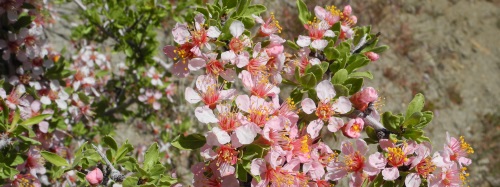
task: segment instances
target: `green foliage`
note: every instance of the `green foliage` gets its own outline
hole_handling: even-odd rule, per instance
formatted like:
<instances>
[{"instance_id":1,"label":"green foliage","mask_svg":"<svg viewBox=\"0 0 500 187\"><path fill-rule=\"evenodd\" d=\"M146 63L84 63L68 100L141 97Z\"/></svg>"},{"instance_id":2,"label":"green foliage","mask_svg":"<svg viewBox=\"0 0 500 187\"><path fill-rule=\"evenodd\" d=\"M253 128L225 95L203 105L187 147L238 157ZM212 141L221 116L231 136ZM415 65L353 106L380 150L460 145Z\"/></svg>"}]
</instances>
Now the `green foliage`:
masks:
<instances>
[{"instance_id":1,"label":"green foliage","mask_svg":"<svg viewBox=\"0 0 500 187\"><path fill-rule=\"evenodd\" d=\"M172 140L172 146L182 150L196 149L201 147L206 143L206 139L203 135L199 134L193 134L186 136L182 135L178 135L177 137Z\"/></svg>"}]
</instances>

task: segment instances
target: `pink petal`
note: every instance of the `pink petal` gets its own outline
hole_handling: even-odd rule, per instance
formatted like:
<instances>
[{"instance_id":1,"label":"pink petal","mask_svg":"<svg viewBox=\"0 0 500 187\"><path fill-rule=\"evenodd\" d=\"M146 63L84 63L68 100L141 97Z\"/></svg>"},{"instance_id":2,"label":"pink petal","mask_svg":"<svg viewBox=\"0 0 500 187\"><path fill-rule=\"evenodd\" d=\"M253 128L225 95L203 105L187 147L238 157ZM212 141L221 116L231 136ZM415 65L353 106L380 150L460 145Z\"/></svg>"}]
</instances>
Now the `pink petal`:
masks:
<instances>
[{"instance_id":1,"label":"pink petal","mask_svg":"<svg viewBox=\"0 0 500 187\"><path fill-rule=\"evenodd\" d=\"M324 20L326 19L324 18L326 18L328 14L331 14L323 8L319 6L316 6L314 9L315 15L319 18L317 19Z\"/></svg>"},{"instance_id":2,"label":"pink petal","mask_svg":"<svg viewBox=\"0 0 500 187\"><path fill-rule=\"evenodd\" d=\"M176 47L171 45L168 45L164 47L163 50L164 54L168 56L166 57L172 58L172 59L176 57L177 56L175 52L173 51L176 50Z\"/></svg>"},{"instance_id":3,"label":"pink petal","mask_svg":"<svg viewBox=\"0 0 500 187\"><path fill-rule=\"evenodd\" d=\"M235 102L239 109L243 111L248 112L250 111L250 97L249 99L248 95L241 95L237 97Z\"/></svg>"},{"instance_id":4,"label":"pink petal","mask_svg":"<svg viewBox=\"0 0 500 187\"><path fill-rule=\"evenodd\" d=\"M185 98L188 102L193 104L196 103L200 102L202 98L200 96L195 90L190 87L186 87L185 92ZM141 100L141 98L138 99Z\"/></svg>"},{"instance_id":5,"label":"pink petal","mask_svg":"<svg viewBox=\"0 0 500 187\"><path fill-rule=\"evenodd\" d=\"M357 139L356 142L357 150L361 153L359 154L364 155L368 150L368 146L366 142L362 139Z\"/></svg>"},{"instance_id":6,"label":"pink petal","mask_svg":"<svg viewBox=\"0 0 500 187\"><path fill-rule=\"evenodd\" d=\"M198 70L206 66L206 61L204 59L200 58L194 58L190 60L188 66L189 70L194 71Z\"/></svg>"},{"instance_id":7,"label":"pink petal","mask_svg":"<svg viewBox=\"0 0 500 187\"><path fill-rule=\"evenodd\" d=\"M216 27L212 26L211 25L207 31L207 36L213 38L218 38L221 33L221 31Z\"/></svg>"},{"instance_id":8,"label":"pink petal","mask_svg":"<svg viewBox=\"0 0 500 187\"><path fill-rule=\"evenodd\" d=\"M421 183L421 179L419 175L415 173L411 173L407 175L405 179L405 183L406 187L419 187Z\"/></svg>"},{"instance_id":9,"label":"pink petal","mask_svg":"<svg viewBox=\"0 0 500 187\"><path fill-rule=\"evenodd\" d=\"M215 127L213 129L212 127L212 132L216 137L218 141L221 145L223 145L230 142L231 139L229 135L226 131L219 129L221 128Z\"/></svg>"},{"instance_id":10,"label":"pink petal","mask_svg":"<svg viewBox=\"0 0 500 187\"><path fill-rule=\"evenodd\" d=\"M240 143L245 145L248 144L252 143L257 135L257 133L260 129L256 124L252 123L248 123L248 124L238 127L235 131L236 135L238 138Z\"/></svg>"},{"instance_id":11,"label":"pink petal","mask_svg":"<svg viewBox=\"0 0 500 187\"><path fill-rule=\"evenodd\" d=\"M343 96L342 96L338 98L333 105L335 111L341 114L345 114L349 112L351 110L352 106L350 100Z\"/></svg>"},{"instance_id":12,"label":"pink petal","mask_svg":"<svg viewBox=\"0 0 500 187\"><path fill-rule=\"evenodd\" d=\"M392 167L390 168L386 168L382 170L383 179L388 181L392 181L396 179L400 176L399 173L399 171L397 167Z\"/></svg>"},{"instance_id":13,"label":"pink petal","mask_svg":"<svg viewBox=\"0 0 500 187\"><path fill-rule=\"evenodd\" d=\"M385 167L387 163L386 159L385 159L384 155L378 152L375 153L369 156L369 164L375 168L380 169L386 168Z\"/></svg>"},{"instance_id":14,"label":"pink petal","mask_svg":"<svg viewBox=\"0 0 500 187\"><path fill-rule=\"evenodd\" d=\"M313 100L309 98L305 98L301 103L302 109L306 114L310 114L314 111L316 110L316 106L314 101Z\"/></svg>"},{"instance_id":15,"label":"pink petal","mask_svg":"<svg viewBox=\"0 0 500 187\"><path fill-rule=\"evenodd\" d=\"M332 84L329 80L324 80L318 84L315 89L317 93L318 98L322 101L329 101L335 97L336 93Z\"/></svg>"},{"instance_id":16,"label":"pink petal","mask_svg":"<svg viewBox=\"0 0 500 187\"><path fill-rule=\"evenodd\" d=\"M254 87L254 85L251 74L248 71L244 70L239 74L239 77L242 81L243 85L248 89L250 89Z\"/></svg>"},{"instance_id":17,"label":"pink petal","mask_svg":"<svg viewBox=\"0 0 500 187\"><path fill-rule=\"evenodd\" d=\"M322 51L328 44L328 41L326 40L322 40L323 39L319 40L315 40L311 43L311 47L318 50Z\"/></svg>"},{"instance_id":18,"label":"pink petal","mask_svg":"<svg viewBox=\"0 0 500 187\"><path fill-rule=\"evenodd\" d=\"M229 29L230 29L230 33L231 33L233 37L237 38L243 33L245 28L244 29L244 24L240 21L236 20L232 22Z\"/></svg>"},{"instance_id":19,"label":"pink petal","mask_svg":"<svg viewBox=\"0 0 500 187\"><path fill-rule=\"evenodd\" d=\"M394 143L391 143L393 142L387 139L381 139L379 142L380 146L383 150L387 150L387 148L390 148L395 147Z\"/></svg>"},{"instance_id":20,"label":"pink petal","mask_svg":"<svg viewBox=\"0 0 500 187\"><path fill-rule=\"evenodd\" d=\"M318 120L311 121L307 127L307 132L311 137L313 139L317 137L323 126L323 121L320 119L316 119Z\"/></svg>"},{"instance_id":21,"label":"pink petal","mask_svg":"<svg viewBox=\"0 0 500 187\"><path fill-rule=\"evenodd\" d=\"M301 47L306 47L310 45L311 43L311 38L307 36L305 36L299 35L299 36L296 43Z\"/></svg>"},{"instance_id":22,"label":"pink petal","mask_svg":"<svg viewBox=\"0 0 500 187\"><path fill-rule=\"evenodd\" d=\"M218 121L218 120L211 109L207 106L203 106L201 107L197 107L195 110L195 115L200 122L205 123L217 123Z\"/></svg>"},{"instance_id":23,"label":"pink petal","mask_svg":"<svg viewBox=\"0 0 500 187\"><path fill-rule=\"evenodd\" d=\"M253 160L252 159L250 172L252 175L259 176L266 172L267 168L265 160L261 158L258 158Z\"/></svg>"},{"instance_id":24,"label":"pink petal","mask_svg":"<svg viewBox=\"0 0 500 187\"><path fill-rule=\"evenodd\" d=\"M336 132L344 126L344 123L342 119L337 117L333 117L333 116L329 118L328 130L331 132Z\"/></svg>"},{"instance_id":25,"label":"pink petal","mask_svg":"<svg viewBox=\"0 0 500 187\"><path fill-rule=\"evenodd\" d=\"M341 150L344 155L348 155L354 153L354 151L353 144L351 142L347 141L343 141L341 144Z\"/></svg>"}]
</instances>

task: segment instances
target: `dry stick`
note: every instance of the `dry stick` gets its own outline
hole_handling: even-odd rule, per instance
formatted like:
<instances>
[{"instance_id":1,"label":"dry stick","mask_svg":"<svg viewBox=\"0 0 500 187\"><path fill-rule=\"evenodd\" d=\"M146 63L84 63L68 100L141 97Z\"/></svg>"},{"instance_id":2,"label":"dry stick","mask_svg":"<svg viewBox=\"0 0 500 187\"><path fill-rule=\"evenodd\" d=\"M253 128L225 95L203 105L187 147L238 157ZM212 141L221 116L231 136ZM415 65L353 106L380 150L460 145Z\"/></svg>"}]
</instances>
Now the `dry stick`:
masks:
<instances>
[{"instance_id":1,"label":"dry stick","mask_svg":"<svg viewBox=\"0 0 500 187\"><path fill-rule=\"evenodd\" d=\"M93 144L91 144L92 146L96 151L102 158L105 161L108 168L111 168L111 172L110 177L111 179L117 182L121 182L123 181L125 177L116 169L114 167L111 163L107 158L104 153L100 151L98 147Z\"/></svg>"}]
</instances>

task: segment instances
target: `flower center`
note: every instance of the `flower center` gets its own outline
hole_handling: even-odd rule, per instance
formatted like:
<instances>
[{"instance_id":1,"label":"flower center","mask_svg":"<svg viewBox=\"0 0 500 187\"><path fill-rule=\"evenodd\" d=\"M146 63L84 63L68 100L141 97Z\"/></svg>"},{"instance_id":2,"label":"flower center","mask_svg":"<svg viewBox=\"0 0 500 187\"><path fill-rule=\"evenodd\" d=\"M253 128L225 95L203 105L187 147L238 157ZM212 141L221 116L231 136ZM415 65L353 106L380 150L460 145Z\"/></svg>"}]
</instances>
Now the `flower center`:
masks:
<instances>
[{"instance_id":1,"label":"flower center","mask_svg":"<svg viewBox=\"0 0 500 187\"><path fill-rule=\"evenodd\" d=\"M223 65L220 61L216 60L213 60L206 64L206 70L207 74L213 75L215 76L219 75L220 72L224 71L224 69Z\"/></svg>"},{"instance_id":2,"label":"flower center","mask_svg":"<svg viewBox=\"0 0 500 187\"><path fill-rule=\"evenodd\" d=\"M200 46L206 43L208 39L207 34L207 32L203 28L197 31L194 31L192 34L192 38L193 42L196 46Z\"/></svg>"},{"instance_id":3,"label":"flower center","mask_svg":"<svg viewBox=\"0 0 500 187\"><path fill-rule=\"evenodd\" d=\"M227 113L223 113L219 114L218 118L219 122L219 126L220 126L222 130L227 131L232 131L238 127L240 126L239 120L237 118L237 113L229 112L225 112Z\"/></svg>"},{"instance_id":4,"label":"flower center","mask_svg":"<svg viewBox=\"0 0 500 187\"><path fill-rule=\"evenodd\" d=\"M241 52L239 51L243 50L243 48L244 46L242 41L237 38L233 38L230 42L229 45L230 49L236 53Z\"/></svg>"},{"instance_id":5,"label":"flower center","mask_svg":"<svg viewBox=\"0 0 500 187\"><path fill-rule=\"evenodd\" d=\"M431 157L426 157L426 158L422 160L419 164L417 164L416 168L415 168L418 174L422 176L423 178L427 178L427 176L433 172L436 168L436 167L432 162Z\"/></svg>"},{"instance_id":6,"label":"flower center","mask_svg":"<svg viewBox=\"0 0 500 187\"><path fill-rule=\"evenodd\" d=\"M358 152L360 151L356 151L355 153L348 155L346 155L345 159L345 163L347 167L347 169L351 172L355 172L362 171L364 164L364 162L365 158Z\"/></svg>"},{"instance_id":7,"label":"flower center","mask_svg":"<svg viewBox=\"0 0 500 187\"><path fill-rule=\"evenodd\" d=\"M316 112L315 112L319 119L323 120L324 121L328 121L330 117L331 116L335 113L330 102L324 102L322 101L318 103L318 106Z\"/></svg>"},{"instance_id":8,"label":"flower center","mask_svg":"<svg viewBox=\"0 0 500 187\"><path fill-rule=\"evenodd\" d=\"M218 165L220 165L222 163L227 163L232 165L236 164L238 153L235 149L231 148L230 145L222 145L217 152L218 157L217 164Z\"/></svg>"},{"instance_id":9,"label":"flower center","mask_svg":"<svg viewBox=\"0 0 500 187\"><path fill-rule=\"evenodd\" d=\"M408 161L408 159L404 153L401 147L391 147L389 148L388 149L388 161L392 166L397 167L401 166L405 163L404 162Z\"/></svg>"}]
</instances>

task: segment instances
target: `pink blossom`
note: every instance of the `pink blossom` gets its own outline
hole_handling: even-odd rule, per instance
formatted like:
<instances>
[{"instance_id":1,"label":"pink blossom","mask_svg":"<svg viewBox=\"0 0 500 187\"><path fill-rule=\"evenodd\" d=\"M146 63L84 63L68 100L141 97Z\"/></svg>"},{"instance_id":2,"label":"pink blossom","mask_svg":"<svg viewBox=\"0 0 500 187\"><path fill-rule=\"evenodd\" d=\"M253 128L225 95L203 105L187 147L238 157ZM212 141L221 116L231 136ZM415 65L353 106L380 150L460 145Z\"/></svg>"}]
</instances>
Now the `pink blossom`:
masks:
<instances>
[{"instance_id":1,"label":"pink blossom","mask_svg":"<svg viewBox=\"0 0 500 187\"><path fill-rule=\"evenodd\" d=\"M408 158L408 156L414 153L416 147L416 143L412 141L408 142L405 142L401 145L397 146L388 139L381 139L379 142L382 149L387 152L387 157L386 161L389 167L383 168L382 173L384 180L391 181L397 179L400 175L398 167L406 165L410 165L411 161Z\"/></svg>"},{"instance_id":2,"label":"pink blossom","mask_svg":"<svg viewBox=\"0 0 500 187\"><path fill-rule=\"evenodd\" d=\"M238 76L242 81L244 87L251 91L252 94L259 97L263 98L269 96L274 96L280 93L280 88L275 85L270 83L268 77L265 75L260 74L256 75L252 75L249 71L243 70Z\"/></svg>"},{"instance_id":3,"label":"pink blossom","mask_svg":"<svg viewBox=\"0 0 500 187\"><path fill-rule=\"evenodd\" d=\"M439 167L439 171L431 175L430 176L428 180L428 186L431 187L458 187L462 186L463 182L461 179L461 171L458 167L456 163L452 163L451 165L443 167Z\"/></svg>"},{"instance_id":4,"label":"pink blossom","mask_svg":"<svg viewBox=\"0 0 500 187\"><path fill-rule=\"evenodd\" d=\"M334 181L338 181L350 173L352 173L349 182L349 186L361 186L367 175L368 176L373 176L377 174L379 170L371 166L365 156L368 150L368 147L365 141L361 139L357 139L355 142L357 149L355 149L353 143L348 141L343 141L341 144L341 151L342 155L339 155L338 159L336 159L332 162L327 165L327 171L325 179Z\"/></svg>"},{"instance_id":5,"label":"pink blossom","mask_svg":"<svg viewBox=\"0 0 500 187\"><path fill-rule=\"evenodd\" d=\"M143 95L138 96L138 100L146 104L149 104L153 106L153 109L158 110L159 110L161 106L158 100L162 98L162 94L160 91L156 90L147 89Z\"/></svg>"},{"instance_id":6,"label":"pink blossom","mask_svg":"<svg viewBox=\"0 0 500 187\"><path fill-rule=\"evenodd\" d=\"M50 89L47 89L47 88L39 90L39 94L41 95L40 100L42 104L48 105L52 103L52 101L56 101L58 108L63 109L67 109L67 101L69 98L69 94L67 94L61 86L58 80L51 80L49 86Z\"/></svg>"},{"instance_id":7,"label":"pink blossom","mask_svg":"<svg viewBox=\"0 0 500 187\"><path fill-rule=\"evenodd\" d=\"M297 44L301 47L306 47L310 46L314 49L321 51L322 50L327 46L328 42L327 40L323 39L323 37L335 37L335 33L331 30L329 30L330 27L328 23L324 21L319 21L321 22L316 22L304 25L304 26L309 32L309 36L307 36L299 35L297 42Z\"/></svg>"},{"instance_id":8,"label":"pink blossom","mask_svg":"<svg viewBox=\"0 0 500 187\"><path fill-rule=\"evenodd\" d=\"M364 88L350 97L350 100L354 107L355 108L359 110L363 111L368 107L369 103L375 102L378 98L378 94L376 90L372 87L368 87Z\"/></svg>"},{"instance_id":9,"label":"pink blossom","mask_svg":"<svg viewBox=\"0 0 500 187\"><path fill-rule=\"evenodd\" d=\"M259 16L252 15L252 16L255 20L257 23L262 24L259 31L259 36L265 37L276 33L281 33L282 28L281 27L279 24L279 23L275 18L274 14L271 13L271 16L265 21Z\"/></svg>"},{"instance_id":10,"label":"pink blossom","mask_svg":"<svg viewBox=\"0 0 500 187\"><path fill-rule=\"evenodd\" d=\"M225 100L233 99L236 89L229 89L225 90L223 89L224 85L218 83L215 77L207 75L200 75L196 81L196 87L197 91L189 87L185 88L185 99L190 103L197 103L201 101L211 109L216 109L217 104Z\"/></svg>"},{"instance_id":11,"label":"pink blossom","mask_svg":"<svg viewBox=\"0 0 500 187\"><path fill-rule=\"evenodd\" d=\"M367 56L369 60L370 59L371 62L374 62L378 60L379 59L379 55L377 53L371 52L366 52L365 54L366 58Z\"/></svg>"},{"instance_id":12,"label":"pink blossom","mask_svg":"<svg viewBox=\"0 0 500 187\"><path fill-rule=\"evenodd\" d=\"M472 147L466 142L462 136L459 139L459 140L455 138L450 136L448 132L447 133L446 144L444 150L446 152L447 152L451 161L456 161L459 165L461 168L463 165L467 166L471 164L471 159L466 157L470 154L474 153L474 151Z\"/></svg>"},{"instance_id":13,"label":"pink blossom","mask_svg":"<svg viewBox=\"0 0 500 187\"><path fill-rule=\"evenodd\" d=\"M213 150L212 146L211 146L207 144L201 148L201 156L205 159L215 163L218 167L218 171L221 177L229 176L234 174L235 170L235 165L237 161L238 157L238 151L230 145L221 145Z\"/></svg>"},{"instance_id":14,"label":"pink blossom","mask_svg":"<svg viewBox=\"0 0 500 187\"><path fill-rule=\"evenodd\" d=\"M359 118L354 118L356 119L350 119L348 123L344 126L342 128L343 135L349 138L360 138L361 134L361 130L362 131L364 127L364 123L363 119Z\"/></svg>"},{"instance_id":15,"label":"pink blossom","mask_svg":"<svg viewBox=\"0 0 500 187\"><path fill-rule=\"evenodd\" d=\"M102 171L98 168L95 168L95 169L91 171L87 174L85 178L89 183L90 185L95 186L99 185L103 180L103 175Z\"/></svg>"},{"instance_id":16,"label":"pink blossom","mask_svg":"<svg viewBox=\"0 0 500 187\"><path fill-rule=\"evenodd\" d=\"M191 167L191 171L193 172L194 176L194 180L193 185L196 186L217 187L228 186L239 186L239 182L236 178L234 174L225 176L221 176L217 166L215 162L212 162L208 165L204 165L206 164L202 162L196 164Z\"/></svg>"},{"instance_id":17,"label":"pink blossom","mask_svg":"<svg viewBox=\"0 0 500 187\"><path fill-rule=\"evenodd\" d=\"M351 104L348 99L342 96L337 99L338 100L333 101L334 96L335 98L336 93L330 81L324 80L317 85L315 89L317 93L317 96L320 100L317 107L315 103L312 99L308 98L304 99L301 103L302 109L306 114L310 114L314 112L319 119L310 122L307 128L307 132L311 135L312 138L316 138L319 134L319 132L324 124L324 122L328 122L328 129L333 132L335 132L341 128L344 124L342 119L336 117L333 115L340 114L345 114L351 110Z\"/></svg>"},{"instance_id":18,"label":"pink blossom","mask_svg":"<svg viewBox=\"0 0 500 187\"><path fill-rule=\"evenodd\" d=\"M330 10L325 10L325 9L319 6L316 6L314 9L315 14L318 19L326 21L330 26L331 26L340 21L340 18L338 10L333 7L326 7Z\"/></svg>"},{"instance_id":19,"label":"pink blossom","mask_svg":"<svg viewBox=\"0 0 500 187\"><path fill-rule=\"evenodd\" d=\"M268 102L263 99L256 96L241 95L237 97L235 101L238 108L242 111L246 113L247 113L247 117L246 121L254 123L260 127L262 127L266 124L269 119L269 116L272 114L273 110L271 103Z\"/></svg>"},{"instance_id":20,"label":"pink blossom","mask_svg":"<svg viewBox=\"0 0 500 187\"><path fill-rule=\"evenodd\" d=\"M26 161L22 164L17 166L17 170L21 171L25 171L29 172L32 176L37 177L37 174L44 174L46 173L46 169L44 166L45 162L44 158L40 155L40 150L36 148L32 147L31 147L28 152Z\"/></svg>"},{"instance_id":21,"label":"pink blossom","mask_svg":"<svg viewBox=\"0 0 500 187\"><path fill-rule=\"evenodd\" d=\"M163 86L163 83L161 79L162 77L162 75L161 75L156 71L154 67L149 68L146 74L150 79L151 77L151 84L154 86Z\"/></svg>"}]
</instances>

